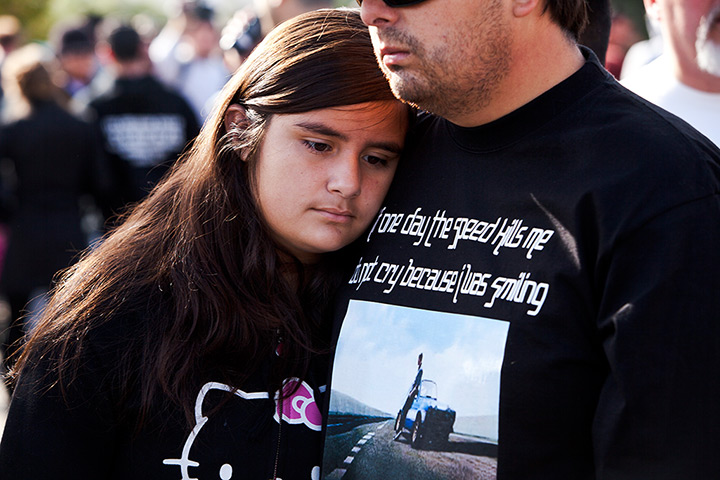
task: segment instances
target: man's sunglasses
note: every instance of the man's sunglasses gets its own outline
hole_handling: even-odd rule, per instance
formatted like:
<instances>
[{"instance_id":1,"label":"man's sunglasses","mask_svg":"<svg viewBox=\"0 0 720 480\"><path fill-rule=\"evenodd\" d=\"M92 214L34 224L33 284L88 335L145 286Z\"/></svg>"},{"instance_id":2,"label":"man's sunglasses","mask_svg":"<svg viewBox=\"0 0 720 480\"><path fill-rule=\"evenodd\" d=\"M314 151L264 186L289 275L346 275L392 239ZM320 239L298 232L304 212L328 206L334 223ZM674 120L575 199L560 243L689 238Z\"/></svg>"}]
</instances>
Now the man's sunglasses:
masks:
<instances>
[{"instance_id":1,"label":"man's sunglasses","mask_svg":"<svg viewBox=\"0 0 720 480\"><path fill-rule=\"evenodd\" d=\"M402 7L414 5L422 2L426 0L383 0L386 5L393 8ZM356 0L358 5L362 6L363 0Z\"/></svg>"}]
</instances>

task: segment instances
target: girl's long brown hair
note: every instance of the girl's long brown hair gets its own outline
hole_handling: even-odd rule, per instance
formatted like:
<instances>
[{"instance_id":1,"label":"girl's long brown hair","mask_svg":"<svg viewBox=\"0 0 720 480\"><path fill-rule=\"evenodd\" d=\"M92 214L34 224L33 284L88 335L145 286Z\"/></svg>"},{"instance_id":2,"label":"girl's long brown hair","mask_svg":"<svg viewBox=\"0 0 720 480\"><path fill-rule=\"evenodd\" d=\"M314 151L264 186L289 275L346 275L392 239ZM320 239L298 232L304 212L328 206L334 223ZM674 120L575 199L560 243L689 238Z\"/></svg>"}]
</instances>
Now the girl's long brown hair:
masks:
<instances>
[{"instance_id":1,"label":"girl's long brown hair","mask_svg":"<svg viewBox=\"0 0 720 480\"><path fill-rule=\"evenodd\" d=\"M52 358L51 373L62 388L74 380L81 365L87 336L98 326L130 312L147 319L112 373L122 392L141 396L141 418L157 400L169 400L191 412L198 381L206 371L220 372L222 381L238 386L272 356L278 330L286 337L286 347L270 388L276 388L283 377L305 373L310 355L324 346L319 334L336 279L337 259L306 268L277 250L259 213L252 193L252 160L271 116L394 98L376 63L368 33L357 11L331 9L306 14L282 24L263 41L223 89L217 107L193 145L162 182L124 218L121 224L61 277L39 325L27 343L14 371L20 374L44 358ZM225 113L232 102L245 106L250 121L246 128L227 132L224 125Z\"/></svg>"}]
</instances>

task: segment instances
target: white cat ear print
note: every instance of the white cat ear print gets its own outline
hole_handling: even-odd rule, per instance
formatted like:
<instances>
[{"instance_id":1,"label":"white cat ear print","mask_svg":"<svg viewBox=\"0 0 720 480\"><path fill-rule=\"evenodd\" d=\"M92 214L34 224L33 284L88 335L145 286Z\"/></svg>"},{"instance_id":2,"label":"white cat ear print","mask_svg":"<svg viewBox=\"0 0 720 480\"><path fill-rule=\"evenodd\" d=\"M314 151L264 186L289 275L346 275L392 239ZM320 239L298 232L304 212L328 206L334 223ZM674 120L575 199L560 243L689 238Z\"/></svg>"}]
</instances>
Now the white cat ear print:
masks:
<instances>
[{"instance_id":1,"label":"white cat ear print","mask_svg":"<svg viewBox=\"0 0 720 480\"><path fill-rule=\"evenodd\" d=\"M196 399L195 410L195 418L196 424L187 439L183 447L181 458L177 459L167 459L163 460L163 464L168 465L178 465L181 469L181 480L199 480L189 475L189 467L197 467L200 465L197 461L189 460L190 452L194 442L201 430L208 420L208 417L204 416L202 408L205 397L210 390L219 390L229 392L233 391L233 387L217 382L207 382L201 389ZM248 393L237 389L234 394L244 399L248 400L269 399L268 392L254 392ZM219 474L220 480L231 480L234 468L229 464L225 464L220 469Z\"/></svg>"}]
</instances>

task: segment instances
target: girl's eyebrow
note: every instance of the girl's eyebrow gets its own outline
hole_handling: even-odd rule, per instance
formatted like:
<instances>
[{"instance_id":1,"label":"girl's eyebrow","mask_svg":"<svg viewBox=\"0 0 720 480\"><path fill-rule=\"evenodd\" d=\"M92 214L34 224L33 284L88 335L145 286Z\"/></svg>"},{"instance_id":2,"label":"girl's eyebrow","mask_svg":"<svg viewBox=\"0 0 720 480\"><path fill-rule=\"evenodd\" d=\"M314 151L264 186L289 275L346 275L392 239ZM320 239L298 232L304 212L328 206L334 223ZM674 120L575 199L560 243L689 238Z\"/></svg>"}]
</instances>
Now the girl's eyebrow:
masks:
<instances>
[{"instance_id":1,"label":"girl's eyebrow","mask_svg":"<svg viewBox=\"0 0 720 480\"><path fill-rule=\"evenodd\" d=\"M347 135L338 131L327 125L317 122L301 122L294 124L295 127L325 136L336 138L342 141L346 141L349 139ZM371 142L367 147L379 148L394 153L401 153L403 149L402 145L392 142Z\"/></svg>"},{"instance_id":2,"label":"girl's eyebrow","mask_svg":"<svg viewBox=\"0 0 720 480\"><path fill-rule=\"evenodd\" d=\"M393 153L400 154L403 150L402 146L396 143L392 142L374 142L370 144L369 143L368 147L378 148Z\"/></svg>"},{"instance_id":3,"label":"girl's eyebrow","mask_svg":"<svg viewBox=\"0 0 720 480\"><path fill-rule=\"evenodd\" d=\"M300 122L293 125L297 127L306 130L319 134L336 138L345 141L349 138L344 134L322 123L314 122Z\"/></svg>"}]
</instances>

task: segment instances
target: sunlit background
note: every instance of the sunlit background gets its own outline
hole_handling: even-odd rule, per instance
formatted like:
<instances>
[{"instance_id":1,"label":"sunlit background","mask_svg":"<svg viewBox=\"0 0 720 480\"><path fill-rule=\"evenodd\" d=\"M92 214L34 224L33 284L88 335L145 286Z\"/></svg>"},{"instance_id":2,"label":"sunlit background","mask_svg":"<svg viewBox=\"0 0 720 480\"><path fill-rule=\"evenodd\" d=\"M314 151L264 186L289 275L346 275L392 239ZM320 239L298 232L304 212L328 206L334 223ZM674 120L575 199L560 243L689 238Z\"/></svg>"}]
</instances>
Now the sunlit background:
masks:
<instances>
[{"instance_id":1,"label":"sunlit background","mask_svg":"<svg viewBox=\"0 0 720 480\"><path fill-rule=\"evenodd\" d=\"M47 39L54 26L78 21L88 15L111 16L143 25L147 28L160 28L165 22L179 7L180 0L2 0L0 14L13 14L21 20L26 40L35 41L42 41ZM254 0L207 0L207 4L215 9L219 19L230 17L234 11L250 6Z\"/></svg>"},{"instance_id":2,"label":"sunlit background","mask_svg":"<svg viewBox=\"0 0 720 480\"><path fill-rule=\"evenodd\" d=\"M160 28L177 7L179 0L1 0L0 5L0 14L13 14L21 20L27 40L41 41L47 39L52 27L59 22L69 22L87 15L110 15L127 20L132 19L149 27ZM646 29L643 17L644 9L642 0L611 0L615 11L630 18L642 36L646 35ZM254 2L279 2L283 0L206 0L207 5L215 9L219 21L229 18L234 11L250 6ZM337 5L347 5L354 4L354 0L336 0Z\"/></svg>"}]
</instances>

